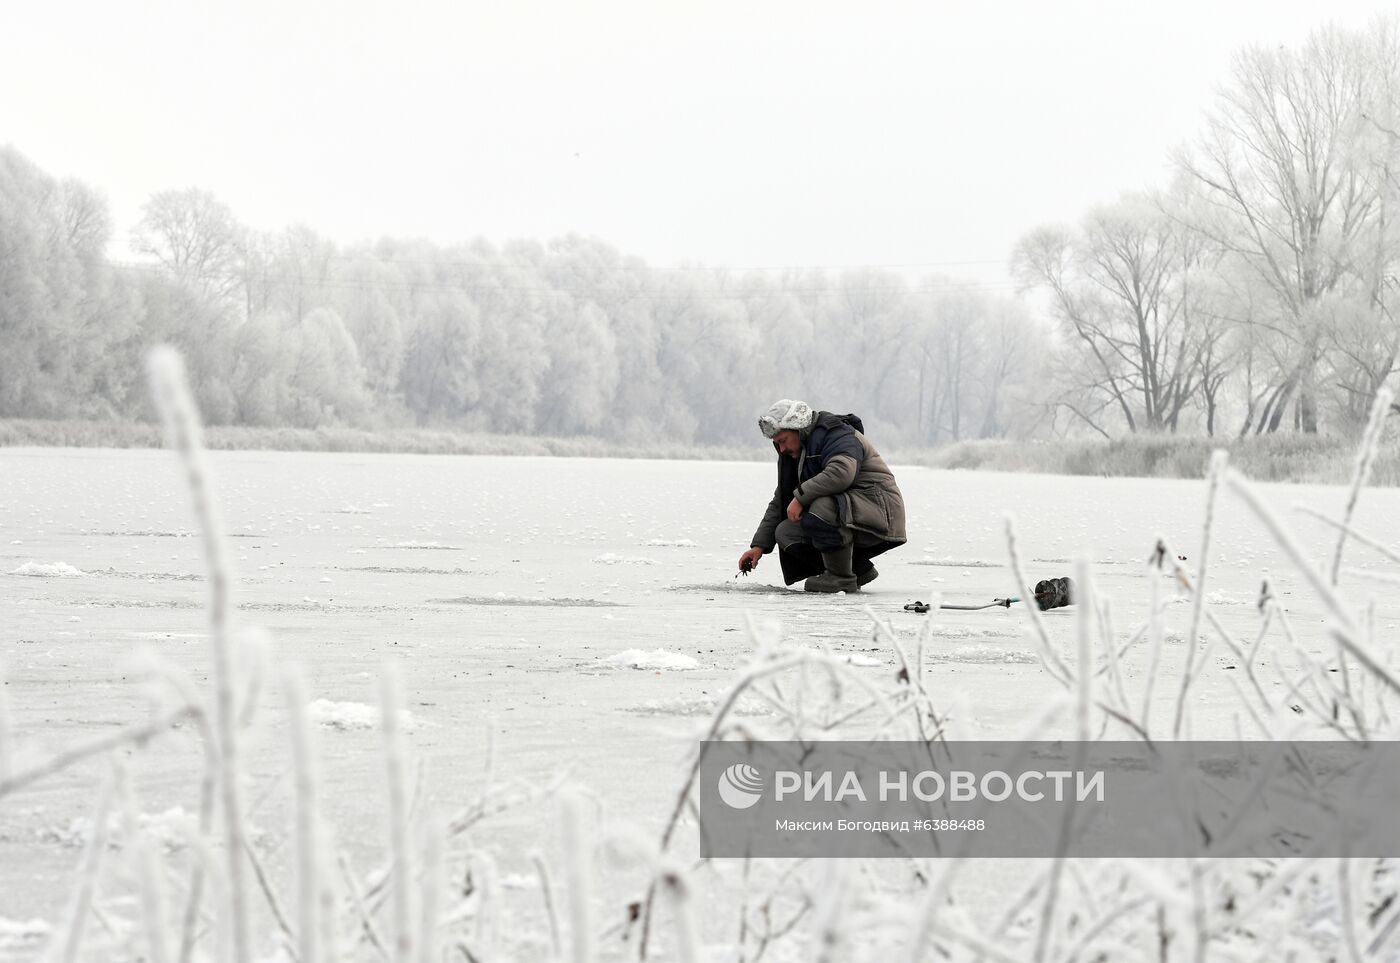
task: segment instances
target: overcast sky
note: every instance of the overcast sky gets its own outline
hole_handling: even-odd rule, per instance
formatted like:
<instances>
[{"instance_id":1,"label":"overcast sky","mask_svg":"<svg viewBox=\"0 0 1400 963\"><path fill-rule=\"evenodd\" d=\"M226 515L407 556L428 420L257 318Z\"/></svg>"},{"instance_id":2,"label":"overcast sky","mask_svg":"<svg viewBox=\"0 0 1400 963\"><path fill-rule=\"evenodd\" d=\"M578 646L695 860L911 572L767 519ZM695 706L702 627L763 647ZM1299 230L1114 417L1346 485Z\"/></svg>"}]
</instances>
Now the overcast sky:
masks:
<instances>
[{"instance_id":1,"label":"overcast sky","mask_svg":"<svg viewBox=\"0 0 1400 963\"><path fill-rule=\"evenodd\" d=\"M1010 247L1023 232L1045 221L1071 219L1121 191L1166 182L1168 150L1195 132L1235 48L1248 43L1294 44L1327 19L1358 27L1395 4L1368 0L1176 0L1153 3L1068 0L964 3L527 3L256 0L222 4L169 0L134 3L7 3L0 41L0 137L53 174L76 176L105 191L123 240L150 192L195 185L215 192L245 223L268 230L300 221L342 243L386 235L450 240L591 234L661 266L699 262L737 267L800 265L919 265L998 283Z\"/></svg>"}]
</instances>

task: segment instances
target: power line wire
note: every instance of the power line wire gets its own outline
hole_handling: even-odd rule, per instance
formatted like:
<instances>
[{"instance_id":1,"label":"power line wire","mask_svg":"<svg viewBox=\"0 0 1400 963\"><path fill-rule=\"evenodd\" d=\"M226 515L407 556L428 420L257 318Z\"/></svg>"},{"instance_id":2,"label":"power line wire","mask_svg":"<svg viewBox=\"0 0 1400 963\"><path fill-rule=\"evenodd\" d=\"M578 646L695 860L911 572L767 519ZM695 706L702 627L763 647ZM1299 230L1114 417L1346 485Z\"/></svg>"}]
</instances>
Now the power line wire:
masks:
<instances>
[{"instance_id":1,"label":"power line wire","mask_svg":"<svg viewBox=\"0 0 1400 963\"><path fill-rule=\"evenodd\" d=\"M103 259L101 263L115 269L184 278L190 280L248 283L327 291L407 290L413 293L482 295L511 294L589 298L609 296L624 300L676 300L752 301L787 297L806 298L846 297L864 294L900 294L911 295L968 292L1009 293L1018 286L1012 282L944 281L927 280L909 286L879 285L845 286L836 281L832 287L784 288L780 290L752 292L688 288L664 289L642 287L634 289L595 285L562 286L518 285L494 283L442 283L441 278L432 283L420 283L410 279L363 280L347 278L312 278L298 275L247 273L230 270L177 273L160 264Z\"/></svg>"},{"instance_id":2,"label":"power line wire","mask_svg":"<svg viewBox=\"0 0 1400 963\"><path fill-rule=\"evenodd\" d=\"M718 265L678 265L668 266L654 265L636 258L640 267L651 272L678 273L741 273L924 269L989 265L1008 265L1010 258L1002 258L896 263L778 265L740 266ZM542 267L542 262L494 260L466 261L379 257L371 253L352 254L321 255L334 260L361 261L371 259L379 263L418 265L455 265L477 267L490 267L501 266L531 268ZM630 256L620 256L620 263L625 269Z\"/></svg>"},{"instance_id":3,"label":"power line wire","mask_svg":"<svg viewBox=\"0 0 1400 963\"><path fill-rule=\"evenodd\" d=\"M682 265L666 266L654 265L636 257L618 253L618 265L625 270L631 267L627 262L632 261L644 271L663 273L726 273L731 274L775 272L842 271L871 270L908 270L997 265L1005 267L1010 261L1008 257L959 260L893 263L779 265L739 266L717 265ZM379 256L371 247L358 252L316 253L315 257L327 260L438 267L455 266L488 269L502 267L539 268L546 265L555 252L547 251L545 261L521 261L487 258L466 260L449 258L445 259L402 258Z\"/></svg>"}]
</instances>

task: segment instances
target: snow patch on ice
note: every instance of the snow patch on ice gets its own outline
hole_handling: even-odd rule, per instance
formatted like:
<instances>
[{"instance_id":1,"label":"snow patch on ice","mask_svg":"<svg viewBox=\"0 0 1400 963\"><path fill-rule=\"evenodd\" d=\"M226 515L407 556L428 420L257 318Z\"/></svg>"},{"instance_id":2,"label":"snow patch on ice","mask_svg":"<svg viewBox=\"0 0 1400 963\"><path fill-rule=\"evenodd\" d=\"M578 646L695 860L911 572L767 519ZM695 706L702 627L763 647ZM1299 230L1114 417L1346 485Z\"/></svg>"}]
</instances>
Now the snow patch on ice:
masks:
<instances>
[{"instance_id":1,"label":"snow patch on ice","mask_svg":"<svg viewBox=\"0 0 1400 963\"><path fill-rule=\"evenodd\" d=\"M60 577L64 578L85 577L89 574L64 562L46 563L27 562L12 570L7 574L19 576L40 577Z\"/></svg>"},{"instance_id":2,"label":"snow patch on ice","mask_svg":"<svg viewBox=\"0 0 1400 963\"><path fill-rule=\"evenodd\" d=\"M1029 651L1013 649L1005 649L986 644L962 645L946 653L939 653L937 657L951 661L968 663L999 664L1006 663L1035 664L1040 661L1037 655Z\"/></svg>"},{"instance_id":3,"label":"snow patch on ice","mask_svg":"<svg viewBox=\"0 0 1400 963\"><path fill-rule=\"evenodd\" d=\"M490 596L468 596L428 599L432 603L444 604L518 606L522 607L537 606L560 607L619 607L624 603L584 598L563 598L529 597L500 592Z\"/></svg>"},{"instance_id":4,"label":"snow patch on ice","mask_svg":"<svg viewBox=\"0 0 1400 963\"><path fill-rule=\"evenodd\" d=\"M499 884L503 889L512 890L524 890L537 888L539 884L539 878L525 873L506 873L500 877Z\"/></svg>"},{"instance_id":5,"label":"snow patch on ice","mask_svg":"<svg viewBox=\"0 0 1400 963\"><path fill-rule=\"evenodd\" d=\"M644 545L650 547L698 547L698 543L688 538L668 539L657 538L646 541Z\"/></svg>"},{"instance_id":6,"label":"snow patch on ice","mask_svg":"<svg viewBox=\"0 0 1400 963\"><path fill-rule=\"evenodd\" d=\"M692 593L697 592L705 593L728 592L759 594L800 594L800 590L794 590L780 584L775 585L766 582L741 580L731 577L724 582L708 584L681 584L666 586L667 591Z\"/></svg>"},{"instance_id":7,"label":"snow patch on ice","mask_svg":"<svg viewBox=\"0 0 1400 963\"><path fill-rule=\"evenodd\" d=\"M1188 640L1188 636L1186 632L1172 629L1168 629L1163 632L1162 639L1164 643L1175 645L1185 644Z\"/></svg>"},{"instance_id":8,"label":"snow patch on ice","mask_svg":"<svg viewBox=\"0 0 1400 963\"><path fill-rule=\"evenodd\" d=\"M1243 605L1248 603L1228 593L1217 590L1208 593L1205 598L1206 603L1214 605Z\"/></svg>"},{"instance_id":9,"label":"snow patch on ice","mask_svg":"<svg viewBox=\"0 0 1400 963\"><path fill-rule=\"evenodd\" d=\"M168 854L184 850L191 838L197 834L197 818L182 807L175 806L158 813L140 813L136 819L141 835L156 843ZM92 839L95 825L90 817L82 816L74 819L65 826L49 826L38 831L40 841L55 843L71 848L84 848ZM112 814L107 820L107 838L109 847L120 848L123 842L125 828L120 814Z\"/></svg>"},{"instance_id":10,"label":"snow patch on ice","mask_svg":"<svg viewBox=\"0 0 1400 963\"><path fill-rule=\"evenodd\" d=\"M971 568L1001 568L1001 563L979 560L961 560L950 557L936 558L926 555L923 559L909 561L907 564L944 567Z\"/></svg>"},{"instance_id":11,"label":"snow patch on ice","mask_svg":"<svg viewBox=\"0 0 1400 963\"><path fill-rule=\"evenodd\" d=\"M307 705L308 718L313 724L326 728L344 731L359 730L371 730L379 728L381 720L381 710L377 706L354 702L340 702L324 699L317 699ZM408 710L399 710L400 727L408 732L421 725Z\"/></svg>"},{"instance_id":12,"label":"snow patch on ice","mask_svg":"<svg viewBox=\"0 0 1400 963\"><path fill-rule=\"evenodd\" d=\"M845 656L844 661L853 666L860 667L876 667L884 665L884 661L870 656L857 653L853 653Z\"/></svg>"},{"instance_id":13,"label":"snow patch on ice","mask_svg":"<svg viewBox=\"0 0 1400 963\"><path fill-rule=\"evenodd\" d=\"M458 567L450 568L436 568L420 566L372 566L337 566L337 570L348 571L368 572L382 574L431 574L454 575L479 575L484 573Z\"/></svg>"},{"instance_id":14,"label":"snow patch on ice","mask_svg":"<svg viewBox=\"0 0 1400 963\"><path fill-rule=\"evenodd\" d=\"M594 558L592 561L599 564L626 564L653 565L657 563L652 559L640 556L624 556L609 552Z\"/></svg>"},{"instance_id":15,"label":"snow patch on ice","mask_svg":"<svg viewBox=\"0 0 1400 963\"><path fill-rule=\"evenodd\" d=\"M0 917L0 950L20 950L36 948L49 938L52 931L51 926L43 920L36 918L22 921Z\"/></svg>"},{"instance_id":16,"label":"snow patch on ice","mask_svg":"<svg viewBox=\"0 0 1400 963\"><path fill-rule=\"evenodd\" d=\"M980 628L969 628L964 626L946 625L940 623L930 626L929 631L930 635L945 639L984 639L990 637L1014 637L1014 633L1001 630L992 630Z\"/></svg>"},{"instance_id":17,"label":"snow patch on ice","mask_svg":"<svg viewBox=\"0 0 1400 963\"><path fill-rule=\"evenodd\" d=\"M648 652L640 649L629 649L601 660L600 664L617 668L650 669L681 671L699 669L699 662L691 656L659 649Z\"/></svg>"},{"instance_id":18,"label":"snow patch on ice","mask_svg":"<svg viewBox=\"0 0 1400 963\"><path fill-rule=\"evenodd\" d=\"M648 700L625 710L638 715L657 716L700 717L713 716L718 707L718 700L709 696L702 695L658 700ZM729 715L746 716L760 716L771 715L773 711L770 707L756 701L742 699L729 710Z\"/></svg>"}]
</instances>

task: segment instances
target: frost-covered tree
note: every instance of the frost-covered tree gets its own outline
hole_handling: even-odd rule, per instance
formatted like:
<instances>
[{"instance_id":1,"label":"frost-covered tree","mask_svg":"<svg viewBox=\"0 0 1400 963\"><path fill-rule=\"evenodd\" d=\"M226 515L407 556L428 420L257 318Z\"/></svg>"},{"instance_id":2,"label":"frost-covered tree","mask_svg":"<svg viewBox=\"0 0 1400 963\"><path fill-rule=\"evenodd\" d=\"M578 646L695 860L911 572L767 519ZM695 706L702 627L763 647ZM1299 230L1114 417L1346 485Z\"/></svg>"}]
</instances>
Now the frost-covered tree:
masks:
<instances>
[{"instance_id":1,"label":"frost-covered tree","mask_svg":"<svg viewBox=\"0 0 1400 963\"><path fill-rule=\"evenodd\" d=\"M1286 344L1280 389L1258 422L1271 431L1282 425L1285 407L1296 398L1298 424L1305 433L1319 430L1318 402L1336 318L1335 299L1356 297L1376 251L1383 209L1384 171L1394 148L1383 151L1387 158L1378 166L1370 120L1382 104L1393 103L1400 79L1396 66L1394 22L1381 22L1363 32L1331 27L1313 33L1301 48L1251 47L1238 54L1199 143L1177 155L1179 168L1196 183L1209 204L1192 219L1192 226L1258 277L1271 297L1276 330Z\"/></svg>"},{"instance_id":2,"label":"frost-covered tree","mask_svg":"<svg viewBox=\"0 0 1400 963\"><path fill-rule=\"evenodd\" d=\"M363 416L369 401L364 375L355 343L338 315L330 308L320 307L309 311L300 321L290 320L284 331L283 344L290 361L287 377L287 392L283 402L283 414L291 424L313 426L341 421L355 422Z\"/></svg>"},{"instance_id":3,"label":"frost-covered tree","mask_svg":"<svg viewBox=\"0 0 1400 963\"><path fill-rule=\"evenodd\" d=\"M1201 359L1207 343L1197 286L1205 274L1203 238L1182 226L1158 196L1128 195L1115 204L1094 208L1076 228L1044 227L1032 232L1019 243L1014 254L1014 270L1025 289L1044 291L1064 338L1065 347L1082 371L1074 390L1102 397L1130 431L1176 431L1182 413L1199 390Z\"/></svg>"},{"instance_id":4,"label":"frost-covered tree","mask_svg":"<svg viewBox=\"0 0 1400 963\"><path fill-rule=\"evenodd\" d=\"M480 404L482 393L475 360L479 351L481 319L478 307L461 294L424 297L413 315L402 372L402 384L406 403L421 424L457 419Z\"/></svg>"},{"instance_id":5,"label":"frost-covered tree","mask_svg":"<svg viewBox=\"0 0 1400 963\"><path fill-rule=\"evenodd\" d=\"M229 299L238 289L245 230L235 218L230 208L208 191L190 188L154 194L143 207L141 219L133 230L130 242L133 250L153 257L178 280L217 300Z\"/></svg>"},{"instance_id":6,"label":"frost-covered tree","mask_svg":"<svg viewBox=\"0 0 1400 963\"><path fill-rule=\"evenodd\" d=\"M406 348L395 292L403 287L403 276L394 265L380 262L367 255L359 255L345 267L331 299L357 346L370 391L382 402L397 391L402 373Z\"/></svg>"},{"instance_id":7,"label":"frost-covered tree","mask_svg":"<svg viewBox=\"0 0 1400 963\"><path fill-rule=\"evenodd\" d=\"M232 334L231 357L227 378L235 406L235 420L238 424L258 426L274 426L287 423L284 414L289 406L287 399L291 366L295 361L283 335L285 322L274 315L264 314L250 319L236 328Z\"/></svg>"},{"instance_id":8,"label":"frost-covered tree","mask_svg":"<svg viewBox=\"0 0 1400 963\"><path fill-rule=\"evenodd\" d=\"M556 434L598 434L607 430L618 382L618 363L614 337L608 318L598 306L588 303L578 304L557 296L546 302L544 338L548 367L541 379L538 426L545 432Z\"/></svg>"},{"instance_id":9,"label":"frost-covered tree","mask_svg":"<svg viewBox=\"0 0 1400 963\"><path fill-rule=\"evenodd\" d=\"M105 263L111 223L102 197L78 181L53 179L12 148L0 148L0 416L51 417L110 417L130 414L140 393L131 364L139 355L137 328L141 302L134 282Z\"/></svg>"}]
</instances>

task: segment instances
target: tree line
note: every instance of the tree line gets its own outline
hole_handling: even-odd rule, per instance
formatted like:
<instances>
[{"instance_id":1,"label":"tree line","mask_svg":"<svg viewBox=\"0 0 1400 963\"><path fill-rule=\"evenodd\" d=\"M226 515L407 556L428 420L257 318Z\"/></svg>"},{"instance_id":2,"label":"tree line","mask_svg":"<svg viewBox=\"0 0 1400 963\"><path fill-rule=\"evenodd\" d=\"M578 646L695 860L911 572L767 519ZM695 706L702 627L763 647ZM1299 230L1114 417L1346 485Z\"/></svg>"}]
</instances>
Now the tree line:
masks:
<instances>
[{"instance_id":1,"label":"tree line","mask_svg":"<svg viewBox=\"0 0 1400 963\"><path fill-rule=\"evenodd\" d=\"M81 183L52 180L12 149L0 153L0 332L4 344L0 417L145 418L148 410L139 388L140 357L151 343L171 342L184 353L205 419L214 424L272 425L441 426L472 430L718 443L753 442L755 417L778 395L802 395L860 413L911 441L931 443L950 437L1003 437L1028 430L1037 417L1031 384L1044 339L1020 302L940 279L913 281L889 271L742 273L716 269L658 269L594 239L575 236L494 246L482 240L459 245L392 239L342 248L301 225L272 235L251 231L217 198L198 188L160 193L149 199L130 242L150 263L117 265L103 257L113 229L101 198Z\"/></svg>"},{"instance_id":2,"label":"tree line","mask_svg":"<svg viewBox=\"0 0 1400 963\"><path fill-rule=\"evenodd\" d=\"M0 417L148 419L139 374L145 348L164 341L183 350L205 419L214 424L384 427L405 425L719 444L752 442L754 416L776 396L802 396L823 407L857 411L893 445L935 445L963 439L1053 437L1072 433L1346 431L1361 421L1377 388L1396 374L1400 327L1394 316L1400 164L1400 43L1393 20L1361 30L1323 29L1298 48L1241 50L1198 139L1173 155L1174 176L1166 188L1128 193L1070 225L1044 225L1025 234L1010 257L1018 295L944 276L913 277L881 269L752 271L655 267L591 238L446 245L404 238L340 246L302 225L271 234L250 229L210 192L192 188L151 196L128 240L143 262L117 264L106 257L115 229L102 196L81 182L51 178L12 148L0 149Z\"/></svg>"}]
</instances>

